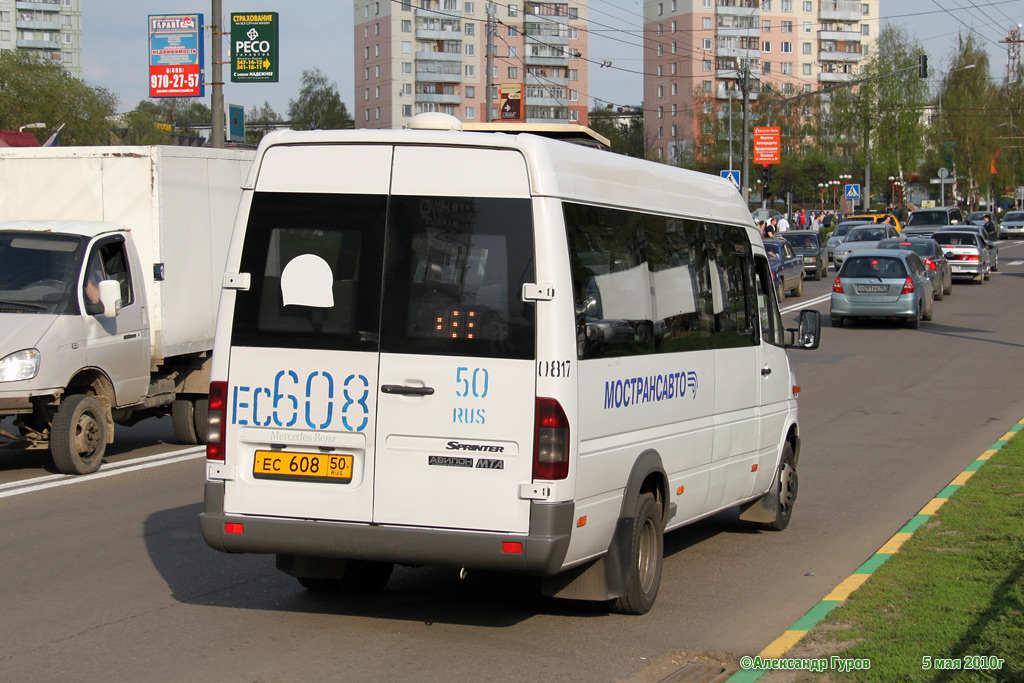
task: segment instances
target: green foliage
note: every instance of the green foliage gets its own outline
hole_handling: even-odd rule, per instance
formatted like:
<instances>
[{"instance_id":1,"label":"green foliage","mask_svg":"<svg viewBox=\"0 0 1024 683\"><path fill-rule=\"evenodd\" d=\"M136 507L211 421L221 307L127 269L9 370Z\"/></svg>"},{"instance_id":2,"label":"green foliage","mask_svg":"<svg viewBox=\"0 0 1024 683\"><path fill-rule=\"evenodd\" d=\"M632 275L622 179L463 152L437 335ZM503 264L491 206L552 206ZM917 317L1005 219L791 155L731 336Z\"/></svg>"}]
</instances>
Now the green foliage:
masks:
<instances>
[{"instance_id":1,"label":"green foliage","mask_svg":"<svg viewBox=\"0 0 1024 683\"><path fill-rule=\"evenodd\" d=\"M642 117L638 115L631 116L624 121L622 113L602 108L595 108L588 113L588 124L590 128L609 139L611 143L611 151L625 155L640 158L646 158L647 147L645 141ZM629 114L640 111L640 107L635 107Z\"/></svg>"},{"instance_id":2,"label":"green foliage","mask_svg":"<svg viewBox=\"0 0 1024 683\"><path fill-rule=\"evenodd\" d=\"M116 113L117 97L104 88L94 88L69 75L58 65L18 50L0 50L0 128L17 130L20 126L35 122L46 122L51 129L65 123L60 139L61 145L93 145L109 143L109 124L106 118ZM49 136L48 130L34 131L41 143Z\"/></svg>"},{"instance_id":3,"label":"green foliage","mask_svg":"<svg viewBox=\"0 0 1024 683\"><path fill-rule=\"evenodd\" d=\"M317 67L303 71L298 99L289 101L289 118L293 123L292 127L299 130L352 128L354 123L339 95L336 84L331 82Z\"/></svg>"}]
</instances>

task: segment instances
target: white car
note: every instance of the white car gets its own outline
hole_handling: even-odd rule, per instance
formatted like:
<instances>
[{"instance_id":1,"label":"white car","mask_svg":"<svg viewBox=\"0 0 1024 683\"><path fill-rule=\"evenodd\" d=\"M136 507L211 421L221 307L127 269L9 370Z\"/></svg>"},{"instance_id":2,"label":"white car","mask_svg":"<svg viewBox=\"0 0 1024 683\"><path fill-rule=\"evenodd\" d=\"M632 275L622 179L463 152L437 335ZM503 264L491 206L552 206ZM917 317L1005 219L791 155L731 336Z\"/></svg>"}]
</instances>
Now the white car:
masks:
<instances>
[{"instance_id":1,"label":"white car","mask_svg":"<svg viewBox=\"0 0 1024 683\"><path fill-rule=\"evenodd\" d=\"M999 231L1000 238L1015 238L1024 237L1024 211L1013 211L1005 214L1000 224Z\"/></svg>"}]
</instances>

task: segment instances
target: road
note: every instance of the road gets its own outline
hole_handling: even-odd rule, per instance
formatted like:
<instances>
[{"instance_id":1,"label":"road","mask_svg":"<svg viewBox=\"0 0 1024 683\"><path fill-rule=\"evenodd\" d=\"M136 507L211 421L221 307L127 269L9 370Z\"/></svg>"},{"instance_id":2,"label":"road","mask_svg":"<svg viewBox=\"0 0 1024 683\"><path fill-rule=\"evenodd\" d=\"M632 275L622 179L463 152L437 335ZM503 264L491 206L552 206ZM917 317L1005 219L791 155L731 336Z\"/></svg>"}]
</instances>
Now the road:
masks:
<instances>
[{"instance_id":1,"label":"road","mask_svg":"<svg viewBox=\"0 0 1024 683\"><path fill-rule=\"evenodd\" d=\"M204 464L198 453L162 465L159 455L176 451L168 420L144 422L128 432L97 476L68 479L45 471L42 454L0 454L0 574L4 591L0 665L4 680L373 681L658 681L697 654L732 662L769 644L873 553L926 502L1024 414L1024 314L1024 242L1002 243L1001 270L983 285L956 284L953 295L936 304L935 320L914 331L883 320L830 329L826 301L814 305L826 314L820 350L790 353L798 374L803 441L799 498L790 528L781 533L756 532L728 512L667 536L662 590L653 611L642 617L613 616L589 605L538 598L533 578L473 573L461 581L454 569L399 568L384 595L375 597L310 594L275 569L272 557L222 555L204 546L198 527ZM808 282L804 296L784 302L787 308L827 295L834 272L824 282Z\"/></svg>"}]
</instances>

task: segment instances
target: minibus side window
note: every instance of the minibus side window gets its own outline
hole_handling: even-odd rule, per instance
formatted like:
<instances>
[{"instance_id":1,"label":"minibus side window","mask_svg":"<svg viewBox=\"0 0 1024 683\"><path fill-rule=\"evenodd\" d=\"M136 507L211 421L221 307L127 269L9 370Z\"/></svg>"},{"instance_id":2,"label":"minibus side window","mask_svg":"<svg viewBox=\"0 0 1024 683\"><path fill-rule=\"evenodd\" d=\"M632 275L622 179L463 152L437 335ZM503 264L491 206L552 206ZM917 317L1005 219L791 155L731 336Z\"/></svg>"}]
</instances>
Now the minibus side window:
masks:
<instances>
[{"instance_id":1,"label":"minibus side window","mask_svg":"<svg viewBox=\"0 0 1024 683\"><path fill-rule=\"evenodd\" d=\"M752 280L750 269L752 262L752 253L743 229L735 226L707 225L711 290L709 302L714 325L713 344L715 348L733 348L754 345L753 301Z\"/></svg>"},{"instance_id":2,"label":"minibus side window","mask_svg":"<svg viewBox=\"0 0 1024 683\"><path fill-rule=\"evenodd\" d=\"M710 348L710 320L704 316L698 295L701 290L707 263L704 232L698 223L680 218L648 216L647 223L648 232L646 242L653 296L654 338L657 353L669 353Z\"/></svg>"},{"instance_id":3,"label":"minibus side window","mask_svg":"<svg viewBox=\"0 0 1024 683\"><path fill-rule=\"evenodd\" d=\"M644 246L646 217L639 213L565 202L563 207L569 245L576 312L578 356L582 359L649 354L654 352L654 331L649 273Z\"/></svg>"},{"instance_id":4,"label":"minibus side window","mask_svg":"<svg viewBox=\"0 0 1024 683\"><path fill-rule=\"evenodd\" d=\"M395 195L390 201L382 322L381 350L387 352L520 359L535 358L534 303L522 301L523 283L535 282L532 210L529 198L486 198Z\"/></svg>"},{"instance_id":5,"label":"minibus side window","mask_svg":"<svg viewBox=\"0 0 1024 683\"><path fill-rule=\"evenodd\" d=\"M780 312L773 294L774 287L770 271L770 267L766 259L759 256L756 260L756 289L758 312L762 339L766 342L780 347L784 346L784 331Z\"/></svg>"}]
</instances>

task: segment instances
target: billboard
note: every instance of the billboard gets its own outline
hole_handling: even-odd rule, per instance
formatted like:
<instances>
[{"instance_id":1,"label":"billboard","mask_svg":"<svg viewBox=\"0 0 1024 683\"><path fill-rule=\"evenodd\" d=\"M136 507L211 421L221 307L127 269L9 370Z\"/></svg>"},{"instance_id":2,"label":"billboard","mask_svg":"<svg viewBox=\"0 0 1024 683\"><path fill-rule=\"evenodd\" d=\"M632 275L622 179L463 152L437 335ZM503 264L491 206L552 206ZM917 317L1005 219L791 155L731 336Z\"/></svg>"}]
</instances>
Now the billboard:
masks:
<instances>
[{"instance_id":1,"label":"billboard","mask_svg":"<svg viewBox=\"0 0 1024 683\"><path fill-rule=\"evenodd\" d=\"M522 95L523 89L522 84L503 84L499 86L499 103L500 121L524 121L524 116Z\"/></svg>"},{"instance_id":2,"label":"billboard","mask_svg":"<svg viewBox=\"0 0 1024 683\"><path fill-rule=\"evenodd\" d=\"M278 82L279 65L278 60L278 12L250 12L248 13L234 13L230 14L231 60L231 82Z\"/></svg>"},{"instance_id":3,"label":"billboard","mask_svg":"<svg viewBox=\"0 0 1024 683\"><path fill-rule=\"evenodd\" d=\"M203 14L178 14L174 15L148 15L149 45L149 97L201 97L205 96L204 81L204 65Z\"/></svg>"},{"instance_id":4,"label":"billboard","mask_svg":"<svg viewBox=\"0 0 1024 683\"><path fill-rule=\"evenodd\" d=\"M753 163L763 165L776 164L780 164L780 157L781 135L779 127L754 127L754 152Z\"/></svg>"}]
</instances>

